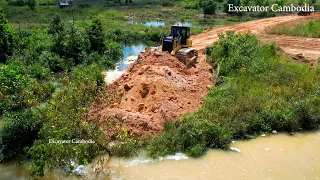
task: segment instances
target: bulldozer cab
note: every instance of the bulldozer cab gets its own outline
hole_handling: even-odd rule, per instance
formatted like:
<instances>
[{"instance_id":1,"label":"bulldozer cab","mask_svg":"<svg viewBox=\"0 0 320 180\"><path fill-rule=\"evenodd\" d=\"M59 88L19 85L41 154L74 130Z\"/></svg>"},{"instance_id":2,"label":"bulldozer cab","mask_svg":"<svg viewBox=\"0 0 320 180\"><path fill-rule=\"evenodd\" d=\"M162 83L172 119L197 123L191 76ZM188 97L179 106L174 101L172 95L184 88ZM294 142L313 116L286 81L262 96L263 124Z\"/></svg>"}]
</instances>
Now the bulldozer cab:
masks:
<instances>
[{"instance_id":1,"label":"bulldozer cab","mask_svg":"<svg viewBox=\"0 0 320 180\"><path fill-rule=\"evenodd\" d=\"M175 25L171 27L171 34L170 34L174 39L182 37L181 38L181 45L186 45L187 43L187 39L189 39L190 35L190 27L181 26L177 26Z\"/></svg>"}]
</instances>

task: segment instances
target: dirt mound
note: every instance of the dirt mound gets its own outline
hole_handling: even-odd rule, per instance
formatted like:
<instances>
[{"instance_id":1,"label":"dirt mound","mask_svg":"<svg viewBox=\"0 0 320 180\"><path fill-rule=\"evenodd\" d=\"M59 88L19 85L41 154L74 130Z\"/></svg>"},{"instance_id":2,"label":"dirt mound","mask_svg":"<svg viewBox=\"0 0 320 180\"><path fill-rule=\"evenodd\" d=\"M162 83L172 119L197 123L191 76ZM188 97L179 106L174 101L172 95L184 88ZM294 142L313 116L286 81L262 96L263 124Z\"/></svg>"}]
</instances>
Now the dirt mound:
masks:
<instances>
[{"instance_id":1,"label":"dirt mound","mask_svg":"<svg viewBox=\"0 0 320 180\"><path fill-rule=\"evenodd\" d=\"M122 94L121 98L116 102L109 106L101 105L96 105L90 114L91 118L98 118L102 124L113 119L117 119L117 121L122 123L127 129L139 135L151 135L160 132L163 128L164 121L174 121L182 115L195 110L199 108L202 103L202 99L213 85L212 76L212 69L210 65L206 64L200 59L196 67L187 69L185 65L181 63L178 59L166 52L148 51L140 54L137 61L128 68L126 72L118 80L113 83L118 93Z\"/></svg>"}]
</instances>

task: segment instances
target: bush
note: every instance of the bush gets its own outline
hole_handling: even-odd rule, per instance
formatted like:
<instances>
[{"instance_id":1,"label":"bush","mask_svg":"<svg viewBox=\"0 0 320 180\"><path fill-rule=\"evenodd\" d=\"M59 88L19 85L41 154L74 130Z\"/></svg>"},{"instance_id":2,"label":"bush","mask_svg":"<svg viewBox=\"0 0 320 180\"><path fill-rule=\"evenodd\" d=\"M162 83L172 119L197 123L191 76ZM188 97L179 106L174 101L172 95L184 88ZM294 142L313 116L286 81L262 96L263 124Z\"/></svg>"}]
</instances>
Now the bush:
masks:
<instances>
[{"instance_id":1,"label":"bush","mask_svg":"<svg viewBox=\"0 0 320 180\"><path fill-rule=\"evenodd\" d=\"M6 111L14 111L19 110L33 106L39 104L43 100L51 96L51 95L54 90L54 86L50 83L44 83L40 84L36 79L29 77L28 73L25 67L21 63L16 61L12 61L7 65L0 66L0 100L1 98L0 105L0 114Z\"/></svg>"},{"instance_id":2,"label":"bush","mask_svg":"<svg viewBox=\"0 0 320 180\"><path fill-rule=\"evenodd\" d=\"M104 40L105 39L104 32L102 27L102 23L100 19L94 19L91 26L90 27L90 31L89 29L88 35L91 46L91 50L99 52L100 54L104 52L105 47Z\"/></svg>"},{"instance_id":3,"label":"bush","mask_svg":"<svg viewBox=\"0 0 320 180\"><path fill-rule=\"evenodd\" d=\"M106 56L108 60L109 60L114 63L120 61L123 56L122 48L120 44L116 42L110 41L106 42L105 41L106 50L105 48L104 56ZM104 64L107 64L103 62L101 62Z\"/></svg>"},{"instance_id":4,"label":"bush","mask_svg":"<svg viewBox=\"0 0 320 180\"><path fill-rule=\"evenodd\" d=\"M217 7L217 5L215 1L211 0L207 0L203 1L200 1L200 6L203 10L204 15L206 16L207 15L215 14Z\"/></svg>"},{"instance_id":5,"label":"bush","mask_svg":"<svg viewBox=\"0 0 320 180\"><path fill-rule=\"evenodd\" d=\"M183 0L181 4L183 8L190 9L197 9L199 8L199 4L200 4L199 0Z\"/></svg>"},{"instance_id":6,"label":"bush","mask_svg":"<svg viewBox=\"0 0 320 180\"><path fill-rule=\"evenodd\" d=\"M24 0L9 0L8 3L8 5L17 6L24 6L26 4Z\"/></svg>"},{"instance_id":7,"label":"bush","mask_svg":"<svg viewBox=\"0 0 320 180\"><path fill-rule=\"evenodd\" d=\"M34 140L38 139L38 133L42 125L43 121L38 113L34 110L28 110L18 113L14 113L10 114L10 117L5 120L5 124L0 130L0 162L9 160L12 158L25 154L23 150L27 147L32 145Z\"/></svg>"},{"instance_id":8,"label":"bush","mask_svg":"<svg viewBox=\"0 0 320 180\"><path fill-rule=\"evenodd\" d=\"M104 81L101 70L97 65L93 64L89 66L81 65L73 69L73 70L69 77L65 76L63 80L64 86L61 90L56 93L54 97L46 107L42 111L43 118L47 120L39 131L39 139L35 141L32 147L28 150L28 154L31 156L32 162L32 176L43 176L45 167L55 167L65 165L70 159L74 159L78 163L82 163L90 160L102 151L106 149L107 142L101 129L94 123L87 123L85 115L92 100L97 96ZM65 140L80 139L88 140L92 139L96 143L84 144L77 144L73 143L61 144L47 143L51 140Z\"/></svg>"},{"instance_id":9,"label":"bush","mask_svg":"<svg viewBox=\"0 0 320 180\"><path fill-rule=\"evenodd\" d=\"M172 124L166 124L164 133L162 133L159 137L155 138L147 148L149 153L153 157L162 156L170 154L174 154L176 152L183 152L187 153L187 155L195 157L201 156L205 152L207 148L218 148L227 149L231 140L231 135L229 131L224 129L217 125L207 120L201 119L189 119L188 116L182 120Z\"/></svg>"},{"instance_id":10,"label":"bush","mask_svg":"<svg viewBox=\"0 0 320 180\"><path fill-rule=\"evenodd\" d=\"M62 42L63 46L63 57L67 59L71 59L73 65L77 65L83 63L85 57L90 47L90 43L85 33L79 30L74 27L71 27L66 33L66 34Z\"/></svg>"},{"instance_id":11,"label":"bush","mask_svg":"<svg viewBox=\"0 0 320 180\"><path fill-rule=\"evenodd\" d=\"M260 55L259 54L262 49L256 36L248 34L242 35L237 35L232 32L228 32L226 36L223 34L219 34L220 41L215 45L206 49L206 54L211 57L208 61L210 63L216 62L219 66L219 76L225 76L229 75L233 73L239 73L239 71L246 71L248 66L254 66L254 64L258 64L260 58L256 55Z\"/></svg>"},{"instance_id":12,"label":"bush","mask_svg":"<svg viewBox=\"0 0 320 180\"><path fill-rule=\"evenodd\" d=\"M13 29L9 26L3 10L0 10L0 49L0 63L5 63L8 58L8 57L12 55L14 50L14 35Z\"/></svg>"},{"instance_id":13,"label":"bush","mask_svg":"<svg viewBox=\"0 0 320 180\"><path fill-rule=\"evenodd\" d=\"M27 0L27 1L26 5L27 4L31 10L35 10L36 1L34 0Z\"/></svg>"}]
</instances>

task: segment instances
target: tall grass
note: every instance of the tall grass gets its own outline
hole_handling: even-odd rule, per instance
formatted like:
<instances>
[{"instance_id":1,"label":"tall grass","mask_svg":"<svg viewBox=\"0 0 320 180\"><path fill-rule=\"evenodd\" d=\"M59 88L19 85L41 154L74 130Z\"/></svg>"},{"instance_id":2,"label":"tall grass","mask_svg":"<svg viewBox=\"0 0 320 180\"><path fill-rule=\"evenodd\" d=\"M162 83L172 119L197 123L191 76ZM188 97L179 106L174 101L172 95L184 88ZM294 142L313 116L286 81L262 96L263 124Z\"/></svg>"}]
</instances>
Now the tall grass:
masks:
<instances>
[{"instance_id":1,"label":"tall grass","mask_svg":"<svg viewBox=\"0 0 320 180\"><path fill-rule=\"evenodd\" d=\"M294 28L276 28L270 31L271 34L277 34L293 36L299 36L316 38L320 38L320 19L314 21L312 20L311 19L308 23L304 24L298 24L293 27Z\"/></svg>"},{"instance_id":2,"label":"tall grass","mask_svg":"<svg viewBox=\"0 0 320 180\"><path fill-rule=\"evenodd\" d=\"M167 125L164 132L150 143L148 151L151 156L160 156L177 152L184 152L192 156L199 156L203 154L207 148L227 148L232 139L244 138L264 132L271 132L272 130L292 132L304 129L306 130L311 129L318 128L320 123L320 93L319 89L320 81L320 73L319 68L313 69L306 65L296 64L290 62L284 57L279 54L278 47L273 44L261 44L255 36L250 34L242 35L236 35L229 31L226 35L220 35L220 41L206 50L208 63L217 63L219 71L219 75L217 80L219 86L210 90L207 97L204 100L203 106L196 112L186 115L179 121L175 123Z\"/></svg>"}]
</instances>

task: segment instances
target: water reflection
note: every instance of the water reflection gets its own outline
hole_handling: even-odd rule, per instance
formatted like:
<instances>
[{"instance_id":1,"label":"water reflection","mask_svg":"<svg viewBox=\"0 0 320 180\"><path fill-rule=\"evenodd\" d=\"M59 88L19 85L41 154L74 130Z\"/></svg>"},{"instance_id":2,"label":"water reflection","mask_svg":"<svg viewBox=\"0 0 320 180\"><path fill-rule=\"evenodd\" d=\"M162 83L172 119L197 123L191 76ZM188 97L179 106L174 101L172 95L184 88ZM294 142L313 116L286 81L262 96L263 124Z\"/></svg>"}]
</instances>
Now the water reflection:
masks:
<instances>
[{"instance_id":1,"label":"water reflection","mask_svg":"<svg viewBox=\"0 0 320 180\"><path fill-rule=\"evenodd\" d=\"M134 43L129 43L123 46L123 56L122 60L117 63L115 69L104 72L105 74L105 82L110 83L119 78L125 71L129 66L130 64L134 62L135 59L137 59L138 54L142 51L148 46L142 42L136 42Z\"/></svg>"},{"instance_id":2,"label":"water reflection","mask_svg":"<svg viewBox=\"0 0 320 180\"><path fill-rule=\"evenodd\" d=\"M192 23L188 22L183 22L179 21L172 23L166 23L162 21L153 21L141 22L133 21L129 21L128 24L141 25L147 26L150 27L165 27L173 25L187 26L192 27L193 25Z\"/></svg>"}]
</instances>

